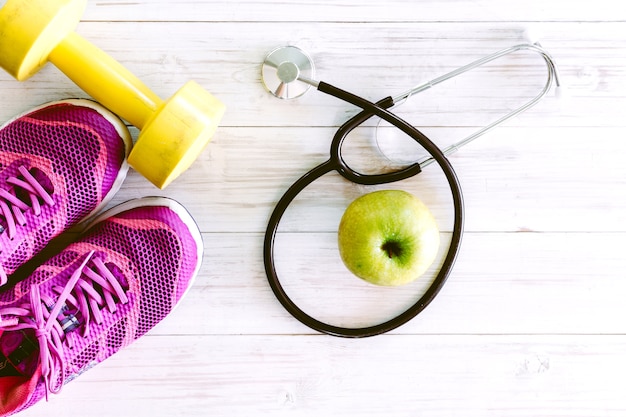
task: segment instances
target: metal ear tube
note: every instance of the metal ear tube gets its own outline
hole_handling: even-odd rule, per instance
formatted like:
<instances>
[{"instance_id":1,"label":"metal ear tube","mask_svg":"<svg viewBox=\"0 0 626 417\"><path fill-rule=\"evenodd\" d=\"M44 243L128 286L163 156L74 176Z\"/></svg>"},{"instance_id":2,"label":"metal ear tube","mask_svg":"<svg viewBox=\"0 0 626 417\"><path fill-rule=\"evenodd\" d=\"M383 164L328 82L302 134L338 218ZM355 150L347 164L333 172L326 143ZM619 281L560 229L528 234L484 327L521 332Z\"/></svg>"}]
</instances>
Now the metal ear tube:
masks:
<instances>
[{"instance_id":1,"label":"metal ear tube","mask_svg":"<svg viewBox=\"0 0 626 417\"><path fill-rule=\"evenodd\" d=\"M521 44L506 48L465 65L436 78L418 85L393 98L396 107L405 102L413 96L495 60L518 51L529 51L538 54L545 61L547 72L546 81L542 89L531 99L489 124L483 127L459 141L447 147L443 151L446 155L450 155L479 137L510 119L536 105L541 99L545 97L556 83L555 95L561 98L563 89L555 62L549 53L537 43L532 44ZM380 130L381 120L377 123L376 140L379 151L393 161L395 159L388 156L380 140ZM432 163L432 159L428 157L419 161L420 166L425 167Z\"/></svg>"}]
</instances>

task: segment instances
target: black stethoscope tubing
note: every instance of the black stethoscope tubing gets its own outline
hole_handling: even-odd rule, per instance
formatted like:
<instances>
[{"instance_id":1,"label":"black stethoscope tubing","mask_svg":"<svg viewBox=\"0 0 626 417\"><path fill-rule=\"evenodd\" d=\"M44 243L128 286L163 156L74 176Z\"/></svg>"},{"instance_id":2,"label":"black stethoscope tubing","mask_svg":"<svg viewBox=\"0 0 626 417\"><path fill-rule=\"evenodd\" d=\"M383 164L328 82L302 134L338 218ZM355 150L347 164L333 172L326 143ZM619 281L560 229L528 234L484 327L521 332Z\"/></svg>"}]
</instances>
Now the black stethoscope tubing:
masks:
<instances>
[{"instance_id":1,"label":"black stethoscope tubing","mask_svg":"<svg viewBox=\"0 0 626 417\"><path fill-rule=\"evenodd\" d=\"M336 133L331 144L330 159L307 172L292 185L278 202L269 220L264 239L264 261L267 278L273 292L285 309L300 322L317 331L334 336L353 338L368 337L388 332L408 322L427 307L444 285L453 267L459 252L463 232L464 214L463 197L459 181L453 168L442 150L417 129L387 109L394 105L393 99L389 97L375 103L323 82L317 85L318 90L359 107L363 110L340 127ZM348 180L363 185L376 185L395 182L413 177L422 171L418 163L393 172L382 174L362 174L349 167L342 157L342 145L349 132L373 116L377 116L399 129L419 143L431 156L441 168L447 180L452 194L454 209L454 221L451 241L439 272L425 293L411 306L402 313L387 321L376 325L357 328L340 327L323 322L307 314L294 303L287 294L281 284L274 263L274 244L278 226L285 211L298 194L314 181L333 170Z\"/></svg>"}]
</instances>

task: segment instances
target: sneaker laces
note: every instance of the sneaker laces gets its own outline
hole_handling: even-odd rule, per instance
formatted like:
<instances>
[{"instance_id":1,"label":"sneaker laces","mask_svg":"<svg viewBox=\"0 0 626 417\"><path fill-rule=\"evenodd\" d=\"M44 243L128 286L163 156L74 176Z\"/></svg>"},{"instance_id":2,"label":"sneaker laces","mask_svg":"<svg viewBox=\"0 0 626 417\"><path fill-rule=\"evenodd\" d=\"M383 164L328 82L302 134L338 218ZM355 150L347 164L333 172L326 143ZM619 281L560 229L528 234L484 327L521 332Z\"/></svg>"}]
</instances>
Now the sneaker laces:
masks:
<instances>
[{"instance_id":1,"label":"sneaker laces","mask_svg":"<svg viewBox=\"0 0 626 417\"><path fill-rule=\"evenodd\" d=\"M107 308L112 314L117 311L116 303L128 304L128 298L122 286L102 260L93 256L95 252L91 251L70 278L64 287L56 286L52 289L57 296L56 301L48 296L42 295L37 285L32 285L29 301L17 307L0 308L0 329L11 331L33 329L39 344L39 355L41 367L41 374L44 379L47 399L49 393L58 394L65 382L66 365L63 357L64 343L71 349L74 345L73 338L68 336L69 332L82 327L82 337L88 337L91 319L97 324L103 323L102 309Z\"/></svg>"},{"instance_id":2,"label":"sneaker laces","mask_svg":"<svg viewBox=\"0 0 626 417\"><path fill-rule=\"evenodd\" d=\"M6 230L10 239L13 239L17 233L17 226L23 226L27 223L24 213L31 208L37 217L41 214L41 205L40 198L46 205L54 206L54 201L51 196L42 185L23 165L18 168L22 178L16 177L10 177L5 181L13 187L13 192L0 188L0 218L4 218L4 226L0 226L0 234ZM0 286L5 285L8 279L6 272L0 267ZM26 195L20 199L18 194Z\"/></svg>"}]
</instances>

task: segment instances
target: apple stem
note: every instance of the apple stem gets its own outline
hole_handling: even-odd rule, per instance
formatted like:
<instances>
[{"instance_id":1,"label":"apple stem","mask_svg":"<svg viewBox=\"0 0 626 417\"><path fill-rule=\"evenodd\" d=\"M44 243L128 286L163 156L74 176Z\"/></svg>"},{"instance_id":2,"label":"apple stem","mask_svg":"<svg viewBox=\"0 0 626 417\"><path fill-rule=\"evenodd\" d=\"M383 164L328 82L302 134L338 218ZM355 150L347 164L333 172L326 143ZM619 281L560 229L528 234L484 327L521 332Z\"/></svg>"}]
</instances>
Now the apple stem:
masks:
<instances>
[{"instance_id":1,"label":"apple stem","mask_svg":"<svg viewBox=\"0 0 626 417\"><path fill-rule=\"evenodd\" d=\"M386 252L390 260L394 257L400 256L402 252L402 249L398 243L394 241L386 241L381 247L382 250Z\"/></svg>"}]
</instances>

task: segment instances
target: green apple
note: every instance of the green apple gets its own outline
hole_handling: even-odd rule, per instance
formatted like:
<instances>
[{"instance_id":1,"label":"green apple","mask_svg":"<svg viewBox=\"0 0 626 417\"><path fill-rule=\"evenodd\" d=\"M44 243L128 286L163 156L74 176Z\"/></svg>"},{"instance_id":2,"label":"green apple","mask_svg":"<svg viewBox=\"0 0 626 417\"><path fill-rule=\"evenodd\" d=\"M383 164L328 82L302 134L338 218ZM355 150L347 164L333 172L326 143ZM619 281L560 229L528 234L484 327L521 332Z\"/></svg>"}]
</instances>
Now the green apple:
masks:
<instances>
[{"instance_id":1,"label":"green apple","mask_svg":"<svg viewBox=\"0 0 626 417\"><path fill-rule=\"evenodd\" d=\"M435 219L427 207L415 196L407 192L399 190L381 190L362 195L350 204L343 215L338 230L338 244L341 257L345 265L354 275L376 285L397 286L412 282L424 273L434 262L440 246L440 235Z\"/></svg>"}]
</instances>

